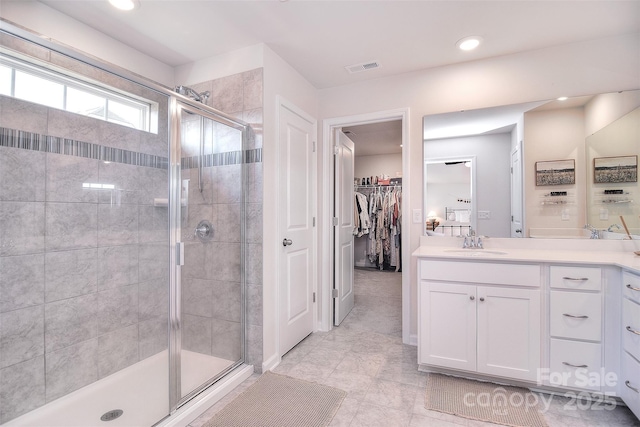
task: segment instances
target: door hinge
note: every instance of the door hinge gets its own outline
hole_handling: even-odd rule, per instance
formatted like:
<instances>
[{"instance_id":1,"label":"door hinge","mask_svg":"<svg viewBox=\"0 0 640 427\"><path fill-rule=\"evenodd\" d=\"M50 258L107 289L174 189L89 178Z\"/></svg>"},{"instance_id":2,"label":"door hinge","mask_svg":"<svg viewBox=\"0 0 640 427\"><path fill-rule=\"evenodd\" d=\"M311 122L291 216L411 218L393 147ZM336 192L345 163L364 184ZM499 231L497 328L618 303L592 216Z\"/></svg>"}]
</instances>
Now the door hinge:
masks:
<instances>
[{"instance_id":1,"label":"door hinge","mask_svg":"<svg viewBox=\"0 0 640 427\"><path fill-rule=\"evenodd\" d=\"M338 224L338 219L337 217L333 217L332 220L332 224L333 226L337 226Z\"/></svg>"},{"instance_id":2,"label":"door hinge","mask_svg":"<svg viewBox=\"0 0 640 427\"><path fill-rule=\"evenodd\" d=\"M312 152L316 152L316 141L313 141L312 144Z\"/></svg>"},{"instance_id":3,"label":"door hinge","mask_svg":"<svg viewBox=\"0 0 640 427\"><path fill-rule=\"evenodd\" d=\"M316 301L316 294L317 293L313 292L313 301L311 302L315 303Z\"/></svg>"},{"instance_id":4,"label":"door hinge","mask_svg":"<svg viewBox=\"0 0 640 427\"><path fill-rule=\"evenodd\" d=\"M334 146L333 154L335 155L339 154L339 148L338 146Z\"/></svg>"},{"instance_id":5,"label":"door hinge","mask_svg":"<svg viewBox=\"0 0 640 427\"><path fill-rule=\"evenodd\" d=\"M332 289L332 298L337 298L339 297L339 293L338 289Z\"/></svg>"},{"instance_id":6,"label":"door hinge","mask_svg":"<svg viewBox=\"0 0 640 427\"><path fill-rule=\"evenodd\" d=\"M316 219L314 216L312 219L312 226L315 227L316 225Z\"/></svg>"}]
</instances>

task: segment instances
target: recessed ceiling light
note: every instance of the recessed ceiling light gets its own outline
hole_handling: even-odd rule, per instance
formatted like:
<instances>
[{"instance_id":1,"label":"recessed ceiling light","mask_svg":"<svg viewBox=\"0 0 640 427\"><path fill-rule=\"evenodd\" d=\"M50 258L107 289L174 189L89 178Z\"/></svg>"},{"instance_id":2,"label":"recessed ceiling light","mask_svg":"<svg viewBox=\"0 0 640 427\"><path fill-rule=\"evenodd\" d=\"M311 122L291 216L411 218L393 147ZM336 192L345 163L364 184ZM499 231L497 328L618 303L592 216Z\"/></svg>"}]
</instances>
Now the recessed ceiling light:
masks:
<instances>
[{"instance_id":1,"label":"recessed ceiling light","mask_svg":"<svg viewBox=\"0 0 640 427\"><path fill-rule=\"evenodd\" d=\"M137 0L109 0L109 3L114 7L120 10L127 11L133 10L139 6L139 1Z\"/></svg>"},{"instance_id":2,"label":"recessed ceiling light","mask_svg":"<svg viewBox=\"0 0 640 427\"><path fill-rule=\"evenodd\" d=\"M456 45L460 50L467 51L473 50L479 46L482 40L482 38L478 36L470 36L459 40L456 44Z\"/></svg>"},{"instance_id":3,"label":"recessed ceiling light","mask_svg":"<svg viewBox=\"0 0 640 427\"><path fill-rule=\"evenodd\" d=\"M564 101L568 99L568 97L564 96L562 97L558 97L557 100L560 101Z\"/></svg>"}]
</instances>

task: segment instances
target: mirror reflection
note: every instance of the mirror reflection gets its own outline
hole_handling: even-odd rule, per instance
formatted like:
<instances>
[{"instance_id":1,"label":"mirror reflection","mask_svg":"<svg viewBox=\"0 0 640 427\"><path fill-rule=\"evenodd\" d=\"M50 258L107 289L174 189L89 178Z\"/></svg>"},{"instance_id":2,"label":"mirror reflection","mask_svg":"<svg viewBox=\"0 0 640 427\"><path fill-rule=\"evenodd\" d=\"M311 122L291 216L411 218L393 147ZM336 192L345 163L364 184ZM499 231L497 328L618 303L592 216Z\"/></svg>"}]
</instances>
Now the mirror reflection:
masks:
<instances>
[{"instance_id":1,"label":"mirror reflection","mask_svg":"<svg viewBox=\"0 0 640 427\"><path fill-rule=\"evenodd\" d=\"M424 234L437 235L456 235L452 226L448 231L446 225L457 226L465 216L455 216L455 209L467 210L469 214L468 225L480 235L500 237L603 238L627 238L627 231L636 238L640 238L640 188L637 179L637 157L640 151L640 90L497 107L428 116L424 116ZM445 177L452 171L451 159L474 158L470 183L464 184L470 196L466 207L457 202L462 183ZM542 172L549 174L564 174L562 179L539 179ZM604 181L600 176L618 176Z\"/></svg>"},{"instance_id":2,"label":"mirror reflection","mask_svg":"<svg viewBox=\"0 0 640 427\"><path fill-rule=\"evenodd\" d=\"M456 236L467 235L477 225L471 221L475 216L475 210L471 203L473 199L472 178L475 157L456 157L443 159L433 159L425 162L426 191L425 196L425 203L427 215L426 222L426 234L436 236Z\"/></svg>"}]
</instances>

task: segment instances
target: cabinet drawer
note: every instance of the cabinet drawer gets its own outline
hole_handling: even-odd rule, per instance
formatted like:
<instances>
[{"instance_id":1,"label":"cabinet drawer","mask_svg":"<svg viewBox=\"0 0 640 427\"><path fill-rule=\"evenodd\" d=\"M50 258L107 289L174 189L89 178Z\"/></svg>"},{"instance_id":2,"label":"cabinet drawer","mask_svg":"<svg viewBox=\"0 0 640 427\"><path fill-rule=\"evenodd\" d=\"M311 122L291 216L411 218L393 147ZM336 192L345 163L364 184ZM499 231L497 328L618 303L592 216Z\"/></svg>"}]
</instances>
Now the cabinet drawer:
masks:
<instances>
[{"instance_id":1,"label":"cabinet drawer","mask_svg":"<svg viewBox=\"0 0 640 427\"><path fill-rule=\"evenodd\" d=\"M583 290L601 290L601 269L597 267L556 266L550 266L550 284L551 288Z\"/></svg>"},{"instance_id":2,"label":"cabinet drawer","mask_svg":"<svg viewBox=\"0 0 640 427\"><path fill-rule=\"evenodd\" d=\"M638 359L640 359L640 305L626 298L623 298L623 312L622 321L623 345L624 349Z\"/></svg>"},{"instance_id":3,"label":"cabinet drawer","mask_svg":"<svg viewBox=\"0 0 640 427\"><path fill-rule=\"evenodd\" d=\"M557 337L589 340L596 341L601 341L602 321L601 293L584 293L560 291L551 291L550 310L550 328L552 336Z\"/></svg>"},{"instance_id":4,"label":"cabinet drawer","mask_svg":"<svg viewBox=\"0 0 640 427\"><path fill-rule=\"evenodd\" d=\"M458 261L424 260L420 260L420 273L421 279L428 280L463 282L478 284L487 284L510 285L533 287L540 287L541 267L535 264L524 264L490 263L463 261Z\"/></svg>"},{"instance_id":5,"label":"cabinet drawer","mask_svg":"<svg viewBox=\"0 0 640 427\"><path fill-rule=\"evenodd\" d=\"M556 386L571 387L595 391L600 391L600 385L589 384L589 373L599 373L602 366L601 345L597 343L589 343L585 342L556 339L551 339L550 352L550 367L549 384Z\"/></svg>"},{"instance_id":6,"label":"cabinet drawer","mask_svg":"<svg viewBox=\"0 0 640 427\"><path fill-rule=\"evenodd\" d=\"M627 297L639 303L640 303L640 276L627 272L623 272L623 294Z\"/></svg>"},{"instance_id":7,"label":"cabinet drawer","mask_svg":"<svg viewBox=\"0 0 640 427\"><path fill-rule=\"evenodd\" d=\"M636 416L640 418L640 362L639 362L626 353L623 353L622 358L622 372L620 384L620 396L624 402Z\"/></svg>"}]
</instances>

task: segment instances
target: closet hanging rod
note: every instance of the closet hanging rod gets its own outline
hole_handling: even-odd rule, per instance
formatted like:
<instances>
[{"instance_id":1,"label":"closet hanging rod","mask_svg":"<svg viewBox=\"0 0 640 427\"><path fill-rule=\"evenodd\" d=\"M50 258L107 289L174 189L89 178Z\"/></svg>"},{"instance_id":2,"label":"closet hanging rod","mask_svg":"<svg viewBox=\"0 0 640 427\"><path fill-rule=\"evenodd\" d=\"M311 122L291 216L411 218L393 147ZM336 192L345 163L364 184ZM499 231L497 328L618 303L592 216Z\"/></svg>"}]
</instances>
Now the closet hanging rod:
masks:
<instances>
[{"instance_id":1,"label":"closet hanging rod","mask_svg":"<svg viewBox=\"0 0 640 427\"><path fill-rule=\"evenodd\" d=\"M401 188L403 184L383 185L372 184L366 185L368 184L363 185L359 184L354 186L356 188Z\"/></svg>"}]
</instances>

